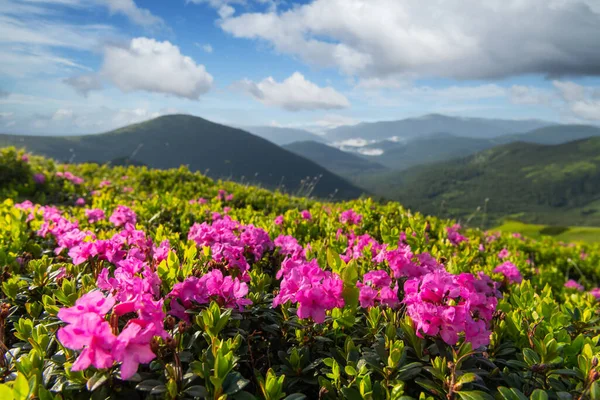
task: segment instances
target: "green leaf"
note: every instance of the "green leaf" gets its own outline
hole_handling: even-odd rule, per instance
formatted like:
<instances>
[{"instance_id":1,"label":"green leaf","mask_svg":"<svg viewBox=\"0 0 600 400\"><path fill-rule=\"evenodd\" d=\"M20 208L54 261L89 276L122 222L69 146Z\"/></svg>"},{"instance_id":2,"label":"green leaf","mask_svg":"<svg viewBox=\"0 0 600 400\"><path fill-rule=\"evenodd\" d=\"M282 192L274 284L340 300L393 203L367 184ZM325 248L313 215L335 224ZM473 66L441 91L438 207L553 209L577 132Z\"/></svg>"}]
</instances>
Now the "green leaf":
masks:
<instances>
[{"instance_id":1,"label":"green leaf","mask_svg":"<svg viewBox=\"0 0 600 400\"><path fill-rule=\"evenodd\" d=\"M548 396L546 392L540 389L536 389L531 393L530 398L530 400L548 400Z\"/></svg>"},{"instance_id":2,"label":"green leaf","mask_svg":"<svg viewBox=\"0 0 600 400\"><path fill-rule=\"evenodd\" d=\"M485 392L481 391L459 391L457 393L462 400L494 400L492 396Z\"/></svg>"},{"instance_id":3,"label":"green leaf","mask_svg":"<svg viewBox=\"0 0 600 400\"><path fill-rule=\"evenodd\" d=\"M590 396L592 400L600 400L600 381L594 381L591 386L590 391Z\"/></svg>"},{"instance_id":4,"label":"green leaf","mask_svg":"<svg viewBox=\"0 0 600 400\"><path fill-rule=\"evenodd\" d=\"M295 394L291 394L284 398L284 400L302 400L306 399L306 396L304 394L298 393L293 393Z\"/></svg>"},{"instance_id":5,"label":"green leaf","mask_svg":"<svg viewBox=\"0 0 600 400\"><path fill-rule=\"evenodd\" d=\"M344 397L344 399L349 400L363 400L363 398L358 390L357 390L353 388L346 388L346 387L341 389L341 391Z\"/></svg>"},{"instance_id":6,"label":"green leaf","mask_svg":"<svg viewBox=\"0 0 600 400\"><path fill-rule=\"evenodd\" d=\"M234 373L229 373L223 383L223 390L225 394L231 395L236 393L242 390L246 386L251 382L246 379L238 372L232 372Z\"/></svg>"},{"instance_id":7,"label":"green leaf","mask_svg":"<svg viewBox=\"0 0 600 400\"><path fill-rule=\"evenodd\" d=\"M13 383L13 396L17 399L29 399L30 389L29 383L23 374L19 373L17 377Z\"/></svg>"},{"instance_id":8,"label":"green leaf","mask_svg":"<svg viewBox=\"0 0 600 400\"><path fill-rule=\"evenodd\" d=\"M498 390L501 396L506 400L528 400L526 396L521 392L517 389L513 388L499 387Z\"/></svg>"},{"instance_id":9,"label":"green leaf","mask_svg":"<svg viewBox=\"0 0 600 400\"><path fill-rule=\"evenodd\" d=\"M206 388L204 386L196 385L195 386L191 386L185 389L183 392L192 396L193 397L198 397L202 398L206 397L208 393L207 392Z\"/></svg>"},{"instance_id":10,"label":"green leaf","mask_svg":"<svg viewBox=\"0 0 600 400\"><path fill-rule=\"evenodd\" d=\"M142 391L150 391L155 387L162 385L163 385L163 382L156 380L145 380L136 385L136 389Z\"/></svg>"},{"instance_id":11,"label":"green leaf","mask_svg":"<svg viewBox=\"0 0 600 400\"><path fill-rule=\"evenodd\" d=\"M12 389L7 385L5 384L0 384L0 399L5 400L13 400L14 398Z\"/></svg>"}]
</instances>

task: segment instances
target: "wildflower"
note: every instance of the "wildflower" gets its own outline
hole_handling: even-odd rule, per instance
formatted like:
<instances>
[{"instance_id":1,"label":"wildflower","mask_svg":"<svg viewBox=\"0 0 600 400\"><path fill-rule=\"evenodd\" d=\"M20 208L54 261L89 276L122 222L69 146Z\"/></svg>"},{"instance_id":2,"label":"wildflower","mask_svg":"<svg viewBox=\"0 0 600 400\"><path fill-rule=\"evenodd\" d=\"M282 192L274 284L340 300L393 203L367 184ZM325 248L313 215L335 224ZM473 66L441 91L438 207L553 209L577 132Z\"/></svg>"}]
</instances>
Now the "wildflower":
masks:
<instances>
[{"instance_id":1,"label":"wildflower","mask_svg":"<svg viewBox=\"0 0 600 400\"><path fill-rule=\"evenodd\" d=\"M446 227L446 230L448 234L448 238L452 245L457 246L461 243L464 242L468 242L468 239L464 236L459 233L460 228L461 230L461 225L459 224L454 224L454 225L450 227Z\"/></svg>"},{"instance_id":2,"label":"wildflower","mask_svg":"<svg viewBox=\"0 0 600 400\"><path fill-rule=\"evenodd\" d=\"M36 184L44 184L46 180L46 176L42 173L37 173L33 175L33 179Z\"/></svg>"},{"instance_id":3,"label":"wildflower","mask_svg":"<svg viewBox=\"0 0 600 400\"><path fill-rule=\"evenodd\" d=\"M341 214L339 219L340 223L350 225L358 225L361 223L362 219L362 215L356 213L354 210L350 209L343 212Z\"/></svg>"},{"instance_id":4,"label":"wildflower","mask_svg":"<svg viewBox=\"0 0 600 400\"><path fill-rule=\"evenodd\" d=\"M283 215L278 215L274 220L274 224L278 226L282 225L284 221L284 219Z\"/></svg>"},{"instance_id":5,"label":"wildflower","mask_svg":"<svg viewBox=\"0 0 600 400\"><path fill-rule=\"evenodd\" d=\"M301 211L301 216L304 220L308 220L308 221L312 220L312 216L310 212L308 210L305 210Z\"/></svg>"},{"instance_id":6,"label":"wildflower","mask_svg":"<svg viewBox=\"0 0 600 400\"><path fill-rule=\"evenodd\" d=\"M84 199L80 197L80 198L77 199L75 203L76 206L81 206L85 205L85 199Z\"/></svg>"},{"instance_id":7,"label":"wildflower","mask_svg":"<svg viewBox=\"0 0 600 400\"><path fill-rule=\"evenodd\" d=\"M365 308L375 306L376 301L386 306L395 307L400 303L397 295L398 287L397 283L392 289L390 286L392 284L392 280L386 271L380 270L376 270L364 274L362 282L357 282L357 286L360 290L359 295L359 300L361 307Z\"/></svg>"},{"instance_id":8,"label":"wildflower","mask_svg":"<svg viewBox=\"0 0 600 400\"><path fill-rule=\"evenodd\" d=\"M570 289L574 289L578 291L583 291L584 289L584 287L580 284L574 280L570 279L564 285L564 287Z\"/></svg>"},{"instance_id":9,"label":"wildflower","mask_svg":"<svg viewBox=\"0 0 600 400\"><path fill-rule=\"evenodd\" d=\"M510 256L510 252L505 248L503 248L498 254L498 258L502 259L506 258Z\"/></svg>"},{"instance_id":10,"label":"wildflower","mask_svg":"<svg viewBox=\"0 0 600 400\"><path fill-rule=\"evenodd\" d=\"M85 214L88 219L88 223L94 223L105 219L105 214L103 210L101 209L85 209Z\"/></svg>"},{"instance_id":11,"label":"wildflower","mask_svg":"<svg viewBox=\"0 0 600 400\"><path fill-rule=\"evenodd\" d=\"M597 288L593 288L589 293L593 295L596 299L596 300L600 300L600 288L596 287Z\"/></svg>"},{"instance_id":12,"label":"wildflower","mask_svg":"<svg viewBox=\"0 0 600 400\"><path fill-rule=\"evenodd\" d=\"M137 217L135 213L129 208L125 206L119 205L113 213L109 219L109 221L117 227L121 227L126 224L130 224L135 225L137 221Z\"/></svg>"},{"instance_id":13,"label":"wildflower","mask_svg":"<svg viewBox=\"0 0 600 400\"><path fill-rule=\"evenodd\" d=\"M521 274L517 267L512 263L507 261L500 265L496 267L493 271L495 273L499 273L504 275L508 282L513 283L521 283L523 279Z\"/></svg>"}]
</instances>

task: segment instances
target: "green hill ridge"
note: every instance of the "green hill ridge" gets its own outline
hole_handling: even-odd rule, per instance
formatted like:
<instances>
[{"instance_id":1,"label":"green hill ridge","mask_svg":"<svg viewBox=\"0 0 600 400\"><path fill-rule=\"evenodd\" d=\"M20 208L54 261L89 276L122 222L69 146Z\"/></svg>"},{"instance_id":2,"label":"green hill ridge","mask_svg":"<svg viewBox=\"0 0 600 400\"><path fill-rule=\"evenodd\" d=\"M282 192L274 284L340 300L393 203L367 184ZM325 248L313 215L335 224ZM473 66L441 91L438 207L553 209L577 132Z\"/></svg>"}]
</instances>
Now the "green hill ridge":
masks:
<instances>
[{"instance_id":1,"label":"green hill ridge","mask_svg":"<svg viewBox=\"0 0 600 400\"><path fill-rule=\"evenodd\" d=\"M186 115L168 115L101 134L78 136L48 136L0 135L0 146L12 146L23 147L34 153L69 162L109 162L114 160L127 159L158 169L176 168L185 164L193 171L201 171L214 178L223 178L259 184L268 188L278 188L288 192L317 196L323 198L331 196L335 198L355 198L361 195L362 190L313 162L286 150L266 140L239 129L218 124L198 117Z\"/></svg>"}]
</instances>

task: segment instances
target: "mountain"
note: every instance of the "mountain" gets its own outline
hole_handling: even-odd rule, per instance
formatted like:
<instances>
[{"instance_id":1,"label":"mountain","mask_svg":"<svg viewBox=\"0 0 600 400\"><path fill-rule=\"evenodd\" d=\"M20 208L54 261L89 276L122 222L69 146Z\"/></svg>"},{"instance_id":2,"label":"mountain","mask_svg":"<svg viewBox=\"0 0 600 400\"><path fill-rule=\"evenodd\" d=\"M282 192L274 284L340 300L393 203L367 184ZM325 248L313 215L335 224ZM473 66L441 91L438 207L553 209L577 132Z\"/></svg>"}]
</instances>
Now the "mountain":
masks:
<instances>
[{"instance_id":1,"label":"mountain","mask_svg":"<svg viewBox=\"0 0 600 400\"><path fill-rule=\"evenodd\" d=\"M412 138L443 132L459 136L477 138L491 138L508 134L525 132L555 124L549 122L534 120L509 120L453 117L437 114L431 114L420 117L393 121L384 121L369 123L361 123L356 125L339 127L328 131L326 137L329 141L338 142L355 138L380 141L394 137L401 138Z\"/></svg>"},{"instance_id":2,"label":"mountain","mask_svg":"<svg viewBox=\"0 0 600 400\"><path fill-rule=\"evenodd\" d=\"M361 174L366 174L382 172L386 170L384 166L375 162L370 161L351 153L346 152L325 144L312 141L303 141L301 142L295 142L284 146L284 148L292 152L308 159L322 166L332 172L345 177L352 177Z\"/></svg>"},{"instance_id":3,"label":"mountain","mask_svg":"<svg viewBox=\"0 0 600 400\"><path fill-rule=\"evenodd\" d=\"M263 138L281 146L300 141L308 141L325 142L325 139L321 136L309 132L305 130L289 128L285 128L266 126L253 126L249 127L243 127L241 128L255 135Z\"/></svg>"},{"instance_id":4,"label":"mountain","mask_svg":"<svg viewBox=\"0 0 600 400\"><path fill-rule=\"evenodd\" d=\"M521 141L542 144L559 144L591 137L600 136L600 127L587 125L555 125L536 129L526 133L514 135L510 135L503 137L497 139L508 142L515 141Z\"/></svg>"},{"instance_id":5,"label":"mountain","mask_svg":"<svg viewBox=\"0 0 600 400\"><path fill-rule=\"evenodd\" d=\"M477 217L483 224L508 216L529 222L570 225L600 225L600 136L556 145L545 145L517 142L488 149L465 158L416 167L400 172L393 172L366 180L361 184L376 193L385 193L388 198L397 199L407 206L425 213L464 219L474 214L481 207Z\"/></svg>"},{"instance_id":6,"label":"mountain","mask_svg":"<svg viewBox=\"0 0 600 400\"><path fill-rule=\"evenodd\" d=\"M391 169L402 170L415 166L453 159L463 157L494 146L497 144L492 139L482 139L462 137L446 133L439 133L400 142L387 141L374 143L364 147L377 153L382 152L378 155L371 155L363 154L362 157L370 161L380 163Z\"/></svg>"},{"instance_id":7,"label":"mountain","mask_svg":"<svg viewBox=\"0 0 600 400\"><path fill-rule=\"evenodd\" d=\"M444 133L438 133L400 141L385 141L372 143L360 148L363 153L362 157L372 161L380 163L391 169L403 170L414 166L464 157L489 148L518 141L541 144L560 144L575 140L598 136L600 136L600 127L585 125L557 125L536 129L526 133L506 135L489 139L471 138ZM378 155L364 154L366 150L370 150Z\"/></svg>"},{"instance_id":8,"label":"mountain","mask_svg":"<svg viewBox=\"0 0 600 400\"><path fill-rule=\"evenodd\" d=\"M214 178L229 178L233 180L257 183L270 188L280 188L289 192L309 194L319 197L326 197L335 194L335 198L354 198L361 195L362 190L313 162L286 150L266 140L239 129L217 124L201 118L187 115L169 115L101 134L59 137L0 135L0 146L11 146L24 147L34 153L48 156L62 161L77 162L93 161L102 162L129 159L153 168L164 169L187 165L193 171L200 171Z\"/></svg>"}]
</instances>

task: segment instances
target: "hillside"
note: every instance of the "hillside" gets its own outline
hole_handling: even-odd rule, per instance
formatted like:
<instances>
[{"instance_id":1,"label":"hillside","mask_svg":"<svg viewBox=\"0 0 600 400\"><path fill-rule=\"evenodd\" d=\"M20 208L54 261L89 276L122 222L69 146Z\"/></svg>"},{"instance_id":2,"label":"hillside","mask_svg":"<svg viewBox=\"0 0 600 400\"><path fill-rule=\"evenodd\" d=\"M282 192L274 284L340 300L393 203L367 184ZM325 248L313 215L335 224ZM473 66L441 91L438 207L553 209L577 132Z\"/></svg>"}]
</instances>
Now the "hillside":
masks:
<instances>
[{"instance_id":1,"label":"hillside","mask_svg":"<svg viewBox=\"0 0 600 400\"><path fill-rule=\"evenodd\" d=\"M507 142L516 141L521 141L542 144L559 144L592 137L600 136L600 127L587 125L558 125L540 128L526 133L506 136L498 139L498 140Z\"/></svg>"},{"instance_id":2,"label":"hillside","mask_svg":"<svg viewBox=\"0 0 600 400\"><path fill-rule=\"evenodd\" d=\"M473 118L463 118L434 114L430 114L421 117L392 121L384 121L368 123L362 123L355 125L338 127L327 132L326 138L331 141L342 141L354 138L358 138L381 141L395 136L399 138L415 138L440 132L444 132L459 136L478 138L491 138L508 134L525 132L554 124L549 122L533 120L508 120Z\"/></svg>"},{"instance_id":3,"label":"hillside","mask_svg":"<svg viewBox=\"0 0 600 400\"><path fill-rule=\"evenodd\" d=\"M129 158L152 168L165 169L188 165L192 171L201 171L212 177L255 183L271 188L279 188L291 192L300 192L325 197L335 194L335 198L356 198L363 191L311 161L290 152L270 142L242 130L214 123L198 117L183 115L169 115L101 134L70 137L55 137L0 135L0 146L11 146L24 147L32 152L64 161L75 162L95 161L106 162L122 158Z\"/></svg>"},{"instance_id":4,"label":"hillside","mask_svg":"<svg viewBox=\"0 0 600 400\"><path fill-rule=\"evenodd\" d=\"M488 139L472 138L445 133L437 133L425 136L399 141L386 141L378 142L367 145L362 149L381 150L382 154L373 156L363 154L362 157L382 164L389 168L401 170L419 165L465 157L480 151L494 147L498 145L512 143L517 141L541 144L559 144L591 137L600 136L600 127L585 125L557 125L536 129L525 133L506 135Z\"/></svg>"},{"instance_id":5,"label":"hillside","mask_svg":"<svg viewBox=\"0 0 600 400\"><path fill-rule=\"evenodd\" d=\"M313 161L334 173L346 177L351 177L361 174L379 173L386 170L386 167L378 163L367 160L351 153L346 152L325 144L312 141L303 141L286 145L284 148L294 153Z\"/></svg>"},{"instance_id":6,"label":"hillside","mask_svg":"<svg viewBox=\"0 0 600 400\"><path fill-rule=\"evenodd\" d=\"M458 158L470 155L482 150L490 148L497 144L491 139L482 139L462 137L444 133L438 133L421 138L417 138L400 142L384 141L365 146L370 149L380 149L383 153L379 155L372 156L368 155L361 155L365 159L382 164L391 169L402 170L422 164L426 164Z\"/></svg>"},{"instance_id":7,"label":"hillside","mask_svg":"<svg viewBox=\"0 0 600 400\"><path fill-rule=\"evenodd\" d=\"M281 146L293 143L299 141L312 141L323 142L325 141L323 137L301 129L286 128L266 126L251 126L247 127L240 127L242 129L272 142Z\"/></svg>"},{"instance_id":8,"label":"hillside","mask_svg":"<svg viewBox=\"0 0 600 400\"><path fill-rule=\"evenodd\" d=\"M408 206L429 214L465 218L476 212L477 208L482 207L476 220L486 223L508 216L531 222L566 225L600 225L600 138L590 138L558 145L543 145L520 142L500 146L480 152L466 158L412 168L405 171L385 174L360 182L367 188L402 202Z\"/></svg>"}]
</instances>

